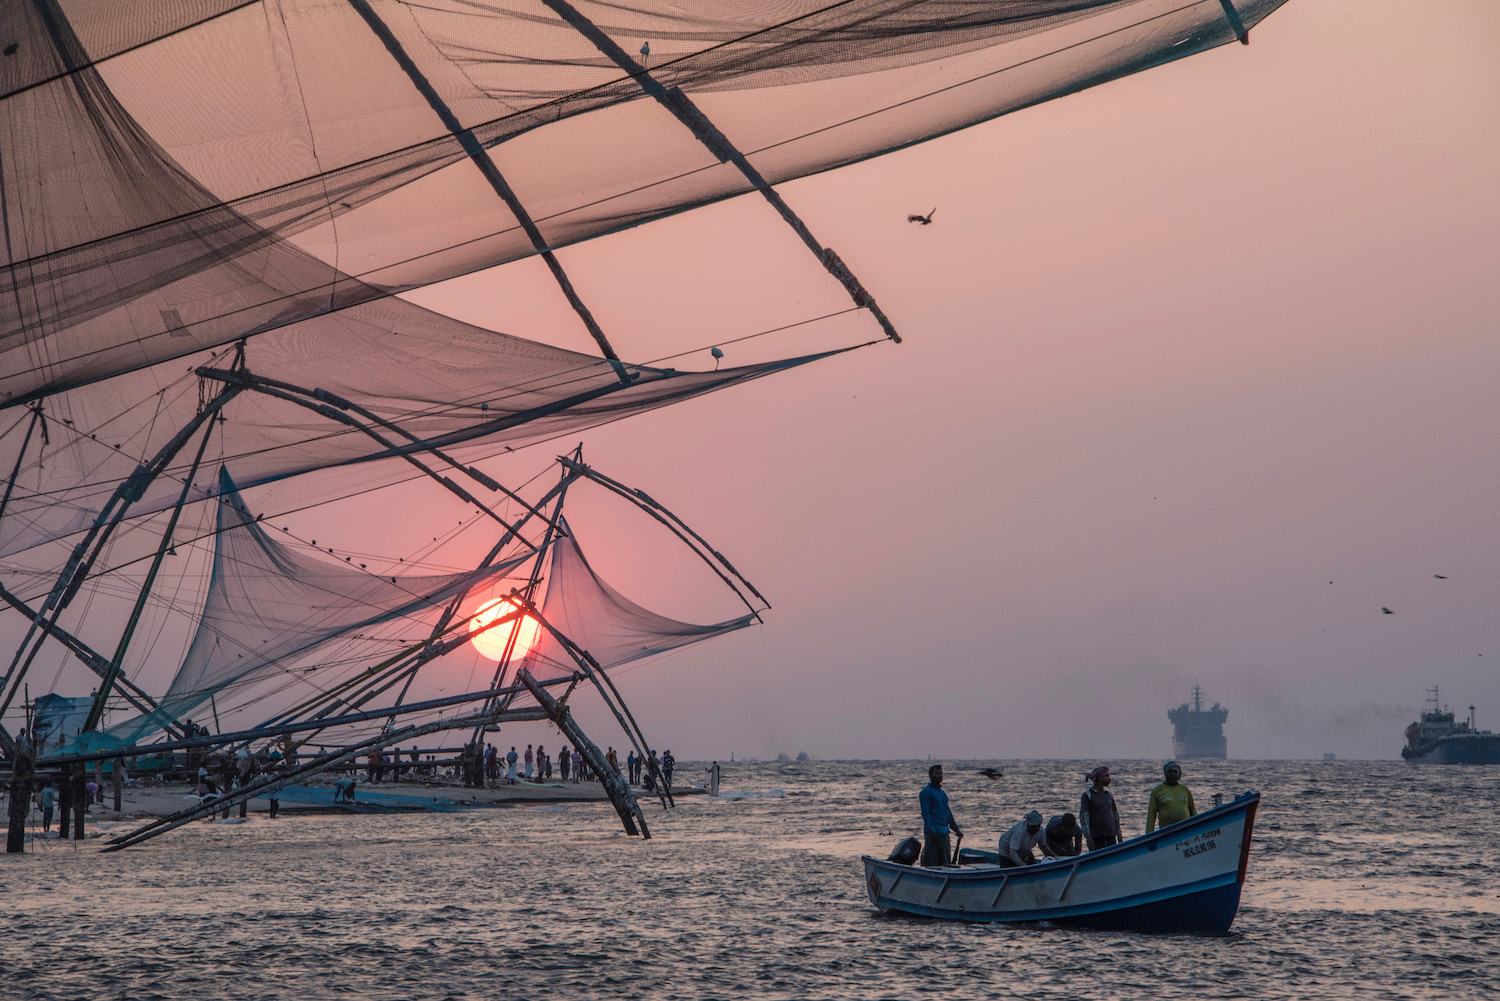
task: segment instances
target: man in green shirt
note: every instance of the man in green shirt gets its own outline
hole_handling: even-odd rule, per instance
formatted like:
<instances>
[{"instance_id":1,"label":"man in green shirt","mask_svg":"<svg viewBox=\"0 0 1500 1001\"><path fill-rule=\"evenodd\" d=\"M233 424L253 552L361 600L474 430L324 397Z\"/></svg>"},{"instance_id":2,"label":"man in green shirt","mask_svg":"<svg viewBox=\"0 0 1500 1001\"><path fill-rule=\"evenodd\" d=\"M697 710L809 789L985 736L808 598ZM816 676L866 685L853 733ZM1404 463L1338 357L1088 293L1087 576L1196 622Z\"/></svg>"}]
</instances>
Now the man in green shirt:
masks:
<instances>
[{"instance_id":1,"label":"man in green shirt","mask_svg":"<svg viewBox=\"0 0 1500 1001\"><path fill-rule=\"evenodd\" d=\"M1196 809L1191 792L1185 785L1180 784L1181 766L1173 759L1164 765L1164 782L1155 787L1150 794L1148 805L1148 815L1145 829L1147 834L1161 827L1165 827L1196 815Z\"/></svg>"}]
</instances>

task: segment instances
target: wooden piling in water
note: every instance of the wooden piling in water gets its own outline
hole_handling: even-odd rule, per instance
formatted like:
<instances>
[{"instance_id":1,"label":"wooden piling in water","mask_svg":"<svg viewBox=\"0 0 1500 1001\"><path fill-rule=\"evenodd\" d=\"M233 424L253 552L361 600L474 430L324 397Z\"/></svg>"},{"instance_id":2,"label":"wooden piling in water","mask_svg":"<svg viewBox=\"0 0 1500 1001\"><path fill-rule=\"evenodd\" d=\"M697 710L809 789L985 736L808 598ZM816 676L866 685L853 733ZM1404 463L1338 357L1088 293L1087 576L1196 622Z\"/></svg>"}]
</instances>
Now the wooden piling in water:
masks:
<instances>
[{"instance_id":1,"label":"wooden piling in water","mask_svg":"<svg viewBox=\"0 0 1500 1001\"><path fill-rule=\"evenodd\" d=\"M643 814L628 784L617 770L610 767L602 752L577 725L567 707L552 697L524 668L517 672L517 677L528 689L558 728L571 739L600 781L621 818L627 834L634 836L638 834L648 840L651 836Z\"/></svg>"},{"instance_id":2,"label":"wooden piling in water","mask_svg":"<svg viewBox=\"0 0 1500 1001\"><path fill-rule=\"evenodd\" d=\"M61 769L57 779L57 802L59 825L59 837L64 839L68 838L71 827L73 798L72 766L66 766Z\"/></svg>"},{"instance_id":3,"label":"wooden piling in water","mask_svg":"<svg viewBox=\"0 0 1500 1001\"><path fill-rule=\"evenodd\" d=\"M84 765L81 763L72 767L73 774L72 783L73 813L73 837L75 841L83 841L86 837L85 820L88 802L88 795L86 787L86 770Z\"/></svg>"},{"instance_id":4,"label":"wooden piling in water","mask_svg":"<svg viewBox=\"0 0 1500 1001\"><path fill-rule=\"evenodd\" d=\"M30 808L34 785L34 759L31 753L29 741L17 741L16 752L12 759L12 772L8 818L7 853L20 853L25 851L25 825Z\"/></svg>"}]
</instances>

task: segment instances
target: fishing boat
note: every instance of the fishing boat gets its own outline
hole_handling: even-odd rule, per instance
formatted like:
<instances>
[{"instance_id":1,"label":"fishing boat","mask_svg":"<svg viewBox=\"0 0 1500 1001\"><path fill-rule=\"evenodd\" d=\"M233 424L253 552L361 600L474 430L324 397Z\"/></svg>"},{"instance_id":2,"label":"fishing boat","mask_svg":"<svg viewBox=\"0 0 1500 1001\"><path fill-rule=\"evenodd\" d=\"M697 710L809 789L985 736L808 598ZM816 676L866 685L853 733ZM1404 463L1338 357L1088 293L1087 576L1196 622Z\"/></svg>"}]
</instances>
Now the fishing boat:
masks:
<instances>
[{"instance_id":1,"label":"fishing boat","mask_svg":"<svg viewBox=\"0 0 1500 1001\"><path fill-rule=\"evenodd\" d=\"M1236 915L1247 870L1259 792L1245 792L1232 801L1181 822L1104 849L1024 867L1000 868L998 853L962 848L958 865L926 868L863 856L865 882L871 903L884 912L975 922L1040 922L1118 930L1219 935L1227 933Z\"/></svg>"}]
</instances>

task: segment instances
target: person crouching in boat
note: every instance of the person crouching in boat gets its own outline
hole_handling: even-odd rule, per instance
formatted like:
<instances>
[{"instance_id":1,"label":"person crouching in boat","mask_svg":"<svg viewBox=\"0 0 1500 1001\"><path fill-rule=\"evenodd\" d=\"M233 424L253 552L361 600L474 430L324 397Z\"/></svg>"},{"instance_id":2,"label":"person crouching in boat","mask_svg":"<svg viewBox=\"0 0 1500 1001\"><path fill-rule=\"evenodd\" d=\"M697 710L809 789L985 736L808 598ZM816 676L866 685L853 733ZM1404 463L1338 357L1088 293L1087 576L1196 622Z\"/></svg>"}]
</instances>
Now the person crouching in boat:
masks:
<instances>
[{"instance_id":1,"label":"person crouching in boat","mask_svg":"<svg viewBox=\"0 0 1500 1001\"><path fill-rule=\"evenodd\" d=\"M1149 797L1146 833L1150 833L1159 826L1163 828L1196 815L1196 809L1190 789L1180 783L1181 767L1174 759L1163 765L1164 781L1153 789Z\"/></svg>"},{"instance_id":2,"label":"person crouching in boat","mask_svg":"<svg viewBox=\"0 0 1500 1001\"><path fill-rule=\"evenodd\" d=\"M1086 847L1091 851L1114 845L1122 839L1117 807L1107 787L1110 783L1109 766L1101 765L1091 771L1085 778L1093 784L1082 793L1078 815Z\"/></svg>"},{"instance_id":3,"label":"person crouching in boat","mask_svg":"<svg viewBox=\"0 0 1500 1001\"><path fill-rule=\"evenodd\" d=\"M924 842L920 863L923 867L935 867L949 864L952 857L949 838L950 830L962 837L961 830L952 814L947 795L941 788L943 780L943 767L939 764L929 767L929 784L919 792L919 802L923 824Z\"/></svg>"},{"instance_id":4,"label":"person crouching in boat","mask_svg":"<svg viewBox=\"0 0 1500 1001\"><path fill-rule=\"evenodd\" d=\"M999 840L999 863L1002 868L1016 867L1036 864L1038 861L1033 850L1043 843L1046 836L1042 815L1033 809L1025 817L1010 828Z\"/></svg>"},{"instance_id":5,"label":"person crouching in boat","mask_svg":"<svg viewBox=\"0 0 1500 1001\"><path fill-rule=\"evenodd\" d=\"M1043 828L1044 836L1040 846L1045 855L1052 858L1073 857L1082 853L1082 831L1074 814L1066 813L1050 817Z\"/></svg>"}]
</instances>

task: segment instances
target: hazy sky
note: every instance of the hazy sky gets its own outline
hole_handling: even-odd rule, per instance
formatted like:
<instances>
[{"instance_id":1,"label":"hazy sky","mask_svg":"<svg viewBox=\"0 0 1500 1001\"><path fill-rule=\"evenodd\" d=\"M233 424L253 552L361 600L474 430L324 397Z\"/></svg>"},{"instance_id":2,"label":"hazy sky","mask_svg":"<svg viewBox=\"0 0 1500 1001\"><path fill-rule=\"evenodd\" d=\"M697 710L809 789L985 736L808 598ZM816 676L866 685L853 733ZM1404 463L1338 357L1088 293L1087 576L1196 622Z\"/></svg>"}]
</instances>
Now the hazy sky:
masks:
<instances>
[{"instance_id":1,"label":"hazy sky","mask_svg":"<svg viewBox=\"0 0 1500 1001\"><path fill-rule=\"evenodd\" d=\"M808 752L817 757L1164 757L1172 749L1165 711L1198 684L1227 707L1231 756L1394 757L1429 685L1500 730L1500 422L1500 188L1494 183L1500 156L1500 7L1489 0L1294 0L1254 31L1250 47L1230 46L852 168L783 186L785 196L858 273L908 338L584 435L590 460L657 495L710 537L775 603L766 624L628 673L624 689L656 745L698 758ZM841 307L840 294L759 200L743 199L567 251L564 259L627 355L644 359ZM526 263L431 289L419 301L500 328L584 348L584 339ZM608 522L583 538L601 572L634 597L671 613L691 606L689 585L660 573ZM816 327L774 345L821 344ZM534 472L548 452L535 450L514 468ZM937 205L932 227L905 221Z\"/></svg>"},{"instance_id":2,"label":"hazy sky","mask_svg":"<svg viewBox=\"0 0 1500 1001\"><path fill-rule=\"evenodd\" d=\"M1500 730L1500 421L1500 185L1499 5L1490 0L1293 0L1254 31L1250 47L1229 46L858 166L782 186L783 195L860 276L907 338L581 435L589 461L660 498L711 539L775 604L764 624L625 673L621 686L653 743L687 759L808 752L816 757L1164 757L1172 750L1166 713L1197 683L1227 708L1231 757L1394 757L1429 685L1461 712L1475 702L1481 726ZM566 267L623 356L641 362L845 308L849 301L759 198L743 198L561 252ZM580 492L573 517L598 571L642 604L686 618L736 614L680 562L653 556L655 543ZM410 298L475 323L592 352L591 343L535 260L425 289ZM727 364L880 335L863 316L725 348ZM386 516L391 554L426 532L423 510L398 490L370 506ZM322 513L297 524L337 548L369 546L368 527ZM572 438L487 467L511 483L529 478ZM620 743L595 707L576 704L600 743ZM556 739L540 726L512 730L506 742ZM905 221L937 205L933 226ZM712 366L701 349L679 367Z\"/></svg>"}]
</instances>

